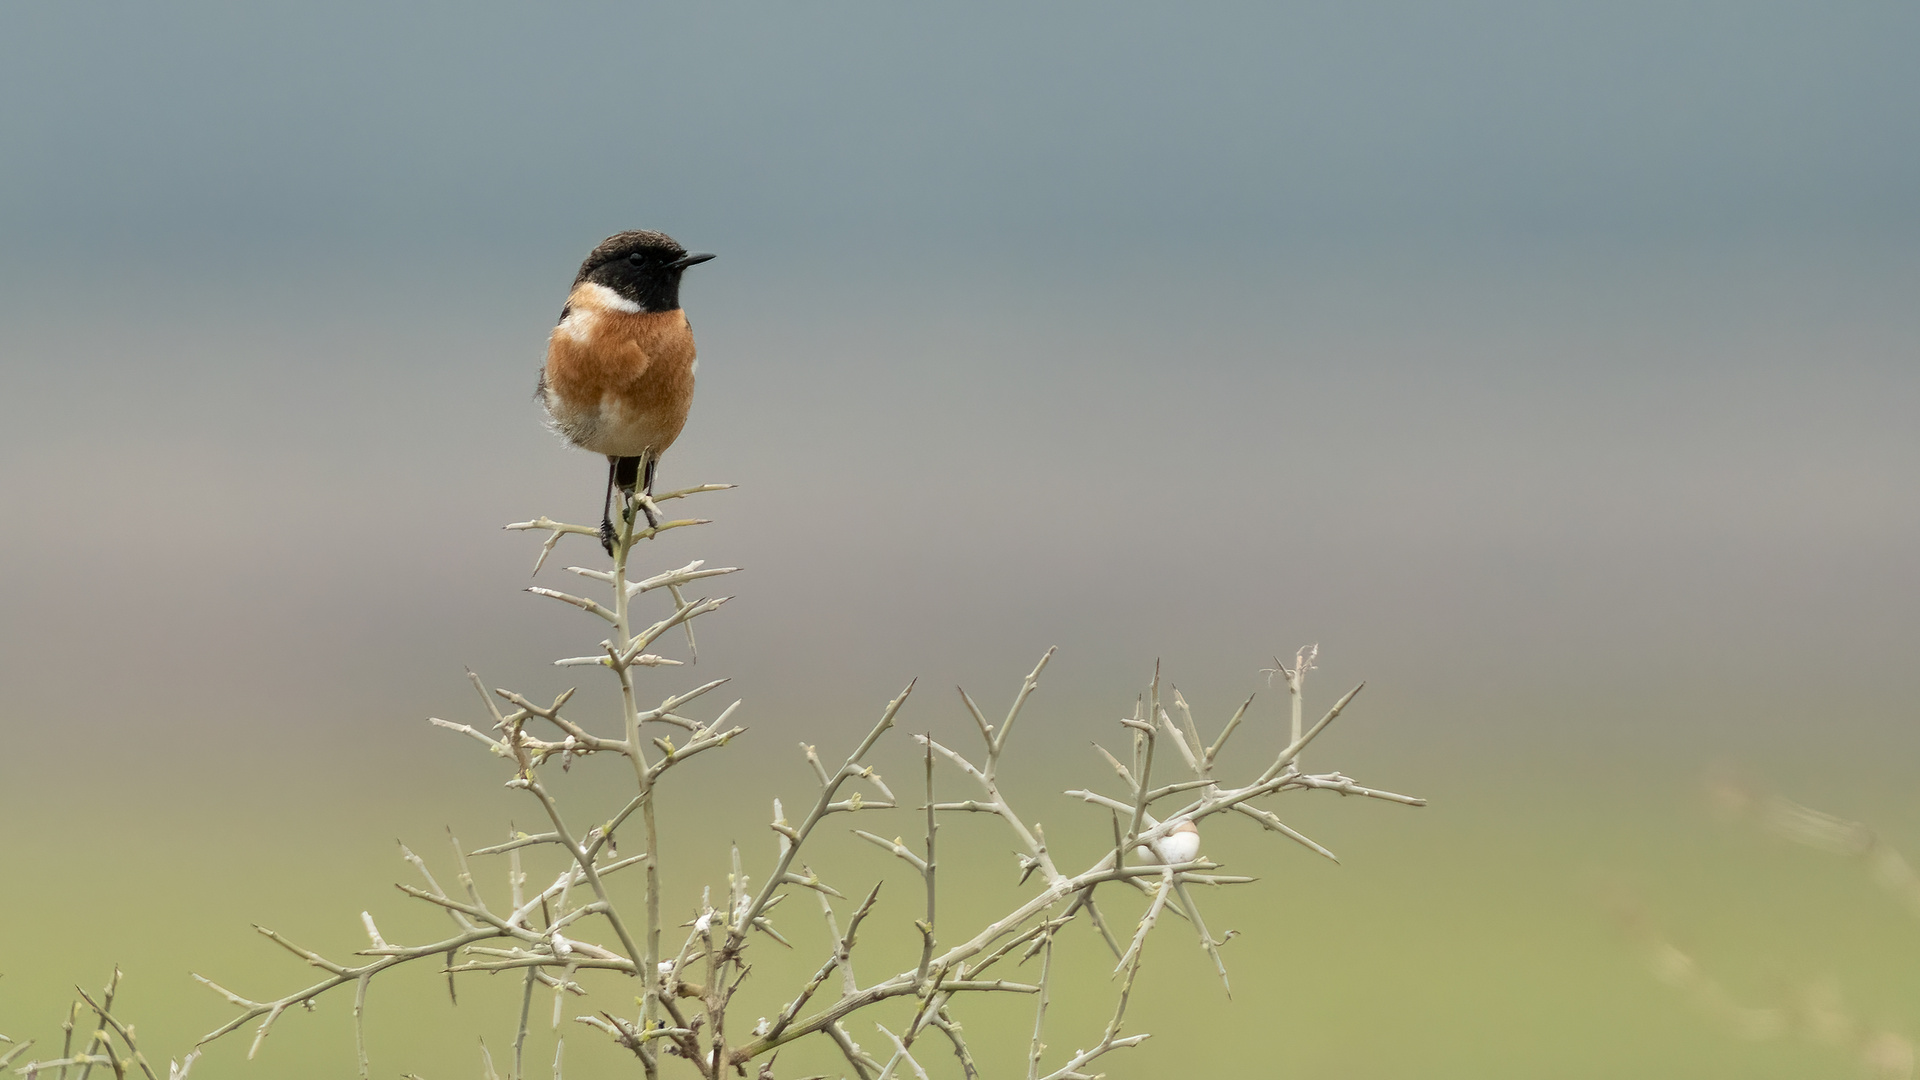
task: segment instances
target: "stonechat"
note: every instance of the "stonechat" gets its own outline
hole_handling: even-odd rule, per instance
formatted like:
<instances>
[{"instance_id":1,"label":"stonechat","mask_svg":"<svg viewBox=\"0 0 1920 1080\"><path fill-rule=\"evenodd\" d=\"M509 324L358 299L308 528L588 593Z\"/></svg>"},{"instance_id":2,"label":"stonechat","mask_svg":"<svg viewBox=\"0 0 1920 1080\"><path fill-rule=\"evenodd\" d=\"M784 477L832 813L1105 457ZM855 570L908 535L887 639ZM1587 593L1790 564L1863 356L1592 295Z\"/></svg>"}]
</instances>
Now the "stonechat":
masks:
<instances>
[{"instance_id":1,"label":"stonechat","mask_svg":"<svg viewBox=\"0 0 1920 1080\"><path fill-rule=\"evenodd\" d=\"M612 500L616 487L622 494L622 515L630 517L635 496L651 527L659 524L650 500L658 460L680 434L690 411L698 363L689 321L678 300L683 271L715 256L689 252L662 232L629 230L610 237L594 248L582 264L549 341L537 392L553 429L574 445L608 457L609 471L600 536L610 555L613 548Z\"/></svg>"}]
</instances>

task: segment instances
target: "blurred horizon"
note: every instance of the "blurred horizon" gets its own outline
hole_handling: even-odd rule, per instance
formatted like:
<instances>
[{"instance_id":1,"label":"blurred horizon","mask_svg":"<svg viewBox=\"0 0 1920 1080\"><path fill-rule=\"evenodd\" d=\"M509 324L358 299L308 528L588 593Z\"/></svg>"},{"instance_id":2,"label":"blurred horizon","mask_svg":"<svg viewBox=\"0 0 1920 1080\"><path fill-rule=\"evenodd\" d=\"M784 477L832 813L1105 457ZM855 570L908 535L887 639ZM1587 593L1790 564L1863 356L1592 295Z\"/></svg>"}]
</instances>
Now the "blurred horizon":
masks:
<instances>
[{"instance_id":1,"label":"blurred horizon","mask_svg":"<svg viewBox=\"0 0 1920 1080\"><path fill-rule=\"evenodd\" d=\"M1236 834L1215 841L1264 881L1218 904L1243 935L1229 1003L1183 940L1155 955L1154 1007L1192 1038L1158 1037L1113 1072L1270 1062L1270 1023L1303 1064L1371 1075L1604 1075L1676 1064L1699 1076L1842 1074L1845 1058L1739 1041L1646 974L1596 897L1624 880L1755 998L1841 968L1873 1021L1913 1033L1914 981L1887 940L1912 929L1856 874L1711 830L1688 795L1710 761L1745 765L1792 797L1920 845L1912 788L1920 454L1920 110L1920 9L1896 4L1526 5L732 7L9 7L0 25L0 490L7 601L0 608L0 716L15 765L0 793L16 924L43 931L0 950L0 1032L43 1036L58 1023L62 988L124 962L155 1037L197 1037L219 1005L178 968L291 987L300 968L249 937L248 922L340 936L402 876L391 838L438 853L440 827L486 836L518 812L484 758L424 718L475 719L466 669L536 698L588 679L547 665L601 636L574 611L519 591L600 556L571 540L530 580L537 539L498 527L540 515L586 521L598 513L602 467L543 431L531 393L545 338L582 254L611 231L650 226L718 256L684 284L703 359L694 414L659 483L738 483L688 505L714 524L662 537L640 559L742 566L679 681L729 677L748 729L674 880L694 891L727 839L764 841L765 793L805 787L796 740L840 746L917 676L903 730L965 732L954 683L994 712L1048 646L1059 646L1022 733L1034 758L1015 775L1064 841L1106 828L1051 792L1099 777L1095 755L1159 664L1210 729L1251 692L1266 753L1283 703L1259 670L1319 642L1309 707L1368 683L1315 756L1365 783L1431 797L1417 813L1335 799L1289 806L1342 866ZM376 1042L376 1070L462 1075L495 1014L432 1012L426 989ZM225 1047L212 1075L334 1076L352 1060L331 1020L291 1016L253 1066Z\"/></svg>"}]
</instances>

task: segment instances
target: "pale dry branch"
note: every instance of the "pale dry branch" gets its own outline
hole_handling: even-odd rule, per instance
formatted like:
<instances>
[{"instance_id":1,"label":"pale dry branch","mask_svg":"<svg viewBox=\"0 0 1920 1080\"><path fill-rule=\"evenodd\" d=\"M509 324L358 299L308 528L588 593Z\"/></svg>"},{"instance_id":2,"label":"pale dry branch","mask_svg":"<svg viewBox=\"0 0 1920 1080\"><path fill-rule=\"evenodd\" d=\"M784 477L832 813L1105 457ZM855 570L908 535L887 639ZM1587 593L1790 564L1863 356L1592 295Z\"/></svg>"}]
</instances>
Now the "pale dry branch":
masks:
<instances>
[{"instance_id":1,"label":"pale dry branch","mask_svg":"<svg viewBox=\"0 0 1920 1080\"><path fill-rule=\"evenodd\" d=\"M1365 686L1362 682L1345 695L1310 729L1303 733L1297 733L1262 777L1263 781L1278 775L1281 770L1291 765L1297 765L1297 759L1304 748L1323 731L1344 709ZM1294 725L1297 732L1299 726L1299 717L1295 717ZM1296 693L1295 699L1297 711L1299 698Z\"/></svg>"},{"instance_id":2,"label":"pale dry branch","mask_svg":"<svg viewBox=\"0 0 1920 1080\"><path fill-rule=\"evenodd\" d=\"M902 1039L883 1025L876 1024L876 1027L892 1041L896 1049L894 1055L883 1068L877 1080L888 1080L895 1075L896 1067L904 1062L920 1080L931 1080L925 1070L912 1056L907 1046Z\"/></svg>"},{"instance_id":3,"label":"pale dry branch","mask_svg":"<svg viewBox=\"0 0 1920 1080\"><path fill-rule=\"evenodd\" d=\"M1030 1041L1028 1074L1029 1080L1037 1080L1042 1055L1046 1047L1042 1039L1047 1011L1050 1003L1049 991L1053 959L1053 934L1051 929L1043 932L1039 939L1042 966L1032 1036Z\"/></svg>"},{"instance_id":4,"label":"pale dry branch","mask_svg":"<svg viewBox=\"0 0 1920 1080\"><path fill-rule=\"evenodd\" d=\"M906 847L900 838L889 840L867 831L855 829L850 831L855 835L891 853L924 875L928 867L926 861Z\"/></svg>"},{"instance_id":5,"label":"pale dry branch","mask_svg":"<svg viewBox=\"0 0 1920 1080\"><path fill-rule=\"evenodd\" d=\"M1234 806L1233 810L1258 822L1266 829L1279 833L1314 852L1336 863L1340 862L1336 855L1328 849L1285 824L1277 816L1267 811L1241 803Z\"/></svg>"},{"instance_id":6,"label":"pale dry branch","mask_svg":"<svg viewBox=\"0 0 1920 1080\"><path fill-rule=\"evenodd\" d=\"M924 758L926 803L925 808L925 858L921 864L926 896L926 916L919 928L923 937L923 946L917 969L917 979L923 983L928 980L930 963L936 944L937 870L936 847L937 826L934 793L934 765L932 750L927 747ZM917 1024L908 1033L910 1038L917 1029ZM930 995L925 1001L933 1002Z\"/></svg>"},{"instance_id":7,"label":"pale dry branch","mask_svg":"<svg viewBox=\"0 0 1920 1080\"><path fill-rule=\"evenodd\" d=\"M1019 812L1001 780L1017 726L1056 650L1041 655L996 725L963 689L959 699L983 742L973 758L925 734L916 735L925 783L923 842L915 846L883 826L849 832L891 853L921 878L925 912L913 922L920 946L914 967L862 986L853 969L858 934L872 926L881 886L874 884L840 930L831 899L842 896L801 859L828 816L893 809L900 804L871 759L917 685L910 681L837 767L802 743L817 792L797 822L773 799L773 863L752 868L735 845L725 883L704 889L678 952L663 947L660 799L682 790L673 769L745 735L736 701L708 720L709 695L729 680L711 679L689 689L654 689L641 678L669 677L682 662L650 651L663 635L683 627L694 651L693 623L729 600L689 594L700 582L739 571L695 560L652 574L628 572L637 543L703 519L636 525L641 495L623 509L612 544L611 568L566 567L584 586L579 593L541 587L527 590L584 612L610 631L596 646L578 643L559 666L609 669L619 682L618 719L597 723L570 705L571 688L552 698L487 687L468 672L487 709L487 723L431 722L479 743L511 770L505 786L539 806L542 825L468 852L454 840L457 888L445 889L422 857L400 848L421 882L399 891L446 911L452 933L417 945L391 942L363 912L370 944L352 964L333 960L264 929L260 932L322 973L312 985L272 1000L252 1000L202 979L240 1013L206 1039L258 1022L251 1055L283 1014L351 982L357 1061L362 1077L372 1075L362 1023L374 977L395 966L430 960L448 977L517 972L519 999L508 1077L524 1080L535 988L552 989L555 1026L564 996L588 996L582 971L631 977L633 1008L598 1009L576 1019L629 1051L648 1080L677 1068L713 1080L750 1071L772 1080L771 1056L801 1038L831 1041L860 1080L924 1076L915 1041L932 1029L945 1037L968 1080L980 1075L959 1020L971 994L1032 994L1036 1005L1026 1067L1029 1080L1079 1079L1099 1057L1147 1038L1121 1032L1148 938L1169 913L1191 926L1225 986L1221 945L1208 930L1190 887L1250 883L1197 853L1197 823L1243 816L1330 859L1331 853L1255 802L1287 791L1318 790L1420 805L1422 800L1362 786L1340 773L1302 774L1297 759L1357 695L1358 686L1309 729L1300 724L1302 672L1311 669L1314 650L1302 650L1286 674L1295 717L1289 745L1263 771L1241 783L1228 780L1224 748L1246 724L1253 698L1241 702L1209 744L1184 694L1173 688L1163 705L1159 666L1125 726L1132 740L1130 761L1095 746L1125 789L1121 793L1068 792L1110 814L1114 844L1079 861L1052 849L1042 826ZM938 834L941 812L997 816L1017 841L1020 898L985 924L942 926L953 910L942 902ZM1043 1076L1058 964L1073 954L1054 950L1057 934L1083 912L1115 956L1116 1004L1100 1039ZM761 935L786 946L773 909L801 888L818 896L832 948L808 980L783 995L777 1015L749 1027L730 1013ZM633 778L623 806L605 819L562 806L562 776L577 759L610 755ZM1147 909L1123 943L1094 900L1104 884L1144 892ZM907 1023L882 1030L892 1047L881 1059L860 1049L847 1028L891 1002ZM468 856L508 855L504 906L475 883ZM598 536L598 530L541 517L507 527L545 533L535 571L565 535ZM527 887L522 853L563 848L566 864L544 888ZM644 868L644 905L608 890L607 876L632 865ZM1171 739L1187 774L1156 787L1154 770L1162 739ZM1040 958L1036 984L994 977L1001 960ZM936 761L958 769L967 797L936 798ZM621 859L613 839L622 828L644 832L643 852ZM654 497L657 502L725 488L706 485ZM94 1043L64 1056L114 1058ZM687 788L684 798L711 799L720 788Z\"/></svg>"},{"instance_id":8,"label":"pale dry branch","mask_svg":"<svg viewBox=\"0 0 1920 1080\"><path fill-rule=\"evenodd\" d=\"M1236 731L1254 700L1255 695L1250 695L1231 716L1214 742L1205 750L1205 760L1209 773L1226 743Z\"/></svg>"},{"instance_id":9,"label":"pale dry branch","mask_svg":"<svg viewBox=\"0 0 1920 1080\"><path fill-rule=\"evenodd\" d=\"M822 790L812 810L784 845L775 869L749 906L743 921L747 925L765 909L777 890L783 886L794 859L819 822L834 809L834 797L846 781L865 772L872 773L859 764L887 730L891 728L900 709L912 692L915 683L910 682L900 695L889 702L880 720L849 756L838 772L827 778L810 747L807 753L822 777ZM746 934L744 924L729 937L728 949L737 949ZM858 806L848 806L853 811Z\"/></svg>"},{"instance_id":10,"label":"pale dry branch","mask_svg":"<svg viewBox=\"0 0 1920 1080\"><path fill-rule=\"evenodd\" d=\"M1205 778L1199 755L1205 752L1199 747L1197 732L1193 733L1190 744L1186 733L1176 727L1164 707L1155 709L1157 721L1191 771L1203 782ZM1188 725L1191 729L1190 710L1188 716ZM1179 694L1175 689L1176 700Z\"/></svg>"}]
</instances>

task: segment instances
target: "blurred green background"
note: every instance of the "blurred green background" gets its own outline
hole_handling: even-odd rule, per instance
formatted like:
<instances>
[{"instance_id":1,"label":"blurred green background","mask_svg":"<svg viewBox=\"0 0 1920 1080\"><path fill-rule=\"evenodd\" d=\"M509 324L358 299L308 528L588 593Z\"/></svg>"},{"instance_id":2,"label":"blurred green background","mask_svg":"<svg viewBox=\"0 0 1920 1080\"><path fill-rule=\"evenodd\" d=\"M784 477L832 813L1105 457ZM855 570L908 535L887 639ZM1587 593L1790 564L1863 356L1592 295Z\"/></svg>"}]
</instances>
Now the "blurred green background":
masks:
<instances>
[{"instance_id":1,"label":"blurred green background","mask_svg":"<svg viewBox=\"0 0 1920 1080\"><path fill-rule=\"evenodd\" d=\"M0 1034L55 1040L70 988L127 969L123 1001L152 1057L179 1053L227 1014L188 970L258 996L295 987L307 970L247 928L257 922L329 952L356 948L364 909L396 940L445 925L398 893L397 837L445 869L447 826L475 847L529 816L484 754L423 720L479 716L462 668L538 698L579 681L546 661L592 650L597 625L521 592L536 544L497 526L538 514L587 520L598 506L597 466L541 431L530 396L544 336L581 254L608 232L652 226L721 257L686 282L703 358L698 405L661 483L738 482L706 504L715 525L662 538L648 560L743 565L683 681L728 675L751 735L685 771L664 857L678 918L723 874L730 839L765 870L769 795L801 800L812 784L795 744L848 745L911 676L922 680L883 759L899 791L915 773L906 731L970 738L953 683L996 711L1047 645L1062 647L1030 709L1009 786L1060 848L1095 857L1107 822L1058 791L1103 780L1090 740L1111 744L1157 659L1210 726L1258 690L1248 752L1275 749L1280 702L1258 670L1318 640L1315 702L1369 682L1312 762L1433 801L1426 809L1298 795L1276 808L1343 857L1339 867L1230 823L1207 833L1206 852L1261 882L1202 897L1235 981L1228 1001L1180 924L1154 943L1134 1021L1156 1037L1105 1066L1112 1075L1337 1068L1355 1076L1856 1075L1849 1053L1796 1036L1753 1042L1657 979L1613 912L1624 896L1742 1003L1780 1004L1829 981L1864 1025L1914 1034L1913 919L1855 863L1712 820L1699 796L1704 770L1731 761L1795 800L1874 826L1895 847L1920 839L1912 792L1919 383L1920 138L1911 4L1374 5L572 6L9 6L0 19L0 543L0 728L7 748ZM456 1010L425 971L375 985L370 1026L375 1075L470 1076L511 1038L515 987L469 979ZM252 1065L241 1037L216 1045L195 1076L343 1076L353 1068L345 998L283 1021ZM953 926L1012 904L1014 863L989 822L955 821L944 834ZM1091 1040L1108 1007L1098 945L1077 931L1066 941L1053 1047ZM759 951L756 1002L815 968L826 944L802 897L780 913L796 952ZM896 881L865 938L864 975L911 962L915 887ZM1028 1001L972 1004L968 1027L1004 1076L1025 1050ZM831 830L815 865L849 894L894 871L885 855ZM611 808L618 779L590 764L566 778L587 821ZM612 1075L613 1053L574 1024L569 1076ZM793 1053L780 1076L835 1063ZM862 827L912 834L908 813Z\"/></svg>"}]
</instances>

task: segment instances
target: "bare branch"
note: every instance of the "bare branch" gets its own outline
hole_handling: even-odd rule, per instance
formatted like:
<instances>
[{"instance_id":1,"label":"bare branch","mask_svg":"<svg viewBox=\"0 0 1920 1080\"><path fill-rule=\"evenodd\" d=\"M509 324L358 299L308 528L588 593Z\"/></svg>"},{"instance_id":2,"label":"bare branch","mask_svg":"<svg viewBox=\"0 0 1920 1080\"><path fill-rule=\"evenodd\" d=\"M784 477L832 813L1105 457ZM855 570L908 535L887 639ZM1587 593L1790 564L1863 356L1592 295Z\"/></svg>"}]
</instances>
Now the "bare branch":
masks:
<instances>
[{"instance_id":1,"label":"bare branch","mask_svg":"<svg viewBox=\"0 0 1920 1080\"><path fill-rule=\"evenodd\" d=\"M888 703L881 719L856 748L836 774L824 784L817 802L782 853L775 868L749 906L741 925L734 930L729 940L729 949L735 949L745 934L745 927L765 909L777 889L783 887L788 872L802 845L828 811L841 784L860 771L858 765L886 730L892 726L899 710L912 692L914 683L910 682L900 695Z\"/></svg>"},{"instance_id":2,"label":"bare branch","mask_svg":"<svg viewBox=\"0 0 1920 1080\"><path fill-rule=\"evenodd\" d=\"M1262 782L1279 775L1286 766L1293 764L1305 746L1309 743L1335 719L1352 699L1364 688L1364 681L1345 695L1310 729L1296 737L1261 777Z\"/></svg>"},{"instance_id":3,"label":"bare branch","mask_svg":"<svg viewBox=\"0 0 1920 1080\"><path fill-rule=\"evenodd\" d=\"M982 711L962 687L955 686L957 691L981 733L987 752L991 753L994 747L993 728L986 720Z\"/></svg>"},{"instance_id":4,"label":"bare branch","mask_svg":"<svg viewBox=\"0 0 1920 1080\"><path fill-rule=\"evenodd\" d=\"M1285 836L1306 847L1310 850L1336 863L1340 860L1328 849L1286 825L1275 814L1242 803L1232 806L1233 810L1257 821L1265 828Z\"/></svg>"},{"instance_id":5,"label":"bare branch","mask_svg":"<svg viewBox=\"0 0 1920 1080\"><path fill-rule=\"evenodd\" d=\"M850 831L855 835L895 855L924 875L927 869L926 861L906 847L900 837L889 840L867 831L855 829Z\"/></svg>"},{"instance_id":6,"label":"bare branch","mask_svg":"<svg viewBox=\"0 0 1920 1080\"><path fill-rule=\"evenodd\" d=\"M1253 701L1255 696L1250 694L1244 703L1235 711L1215 741L1205 752L1205 761L1210 770L1217 759L1220 752L1238 727Z\"/></svg>"},{"instance_id":7,"label":"bare branch","mask_svg":"<svg viewBox=\"0 0 1920 1080\"><path fill-rule=\"evenodd\" d=\"M1163 707L1160 668L1124 726L1133 734L1131 761L1096 746L1125 789L1114 796L1079 790L1069 794L1108 810L1115 842L1077 873L1063 872L1040 824L1022 817L999 785L1011 735L1055 650L1047 650L1026 676L997 727L963 689L960 698L982 739L982 757L973 760L922 733L924 848L917 851L879 826L853 834L894 854L921 876L926 900L915 966L862 988L853 972L852 953L880 892L875 884L840 931L830 899L841 895L802 862L802 851L826 816L897 807L899 800L867 759L915 687L910 682L841 764L830 768L811 745L801 744L819 788L806 813L790 821L774 799L775 863L754 887L736 845L727 881L705 889L677 954L664 948L658 797L666 772L691 757L724 747L746 730L733 724L737 700L712 721L692 718L685 709L726 682L723 678L658 697L638 680L680 662L646 650L678 626L695 650L692 622L728 600L685 595L696 582L737 572L694 559L674 569L629 577L635 542L701 521L690 519L640 529L637 514L657 502L641 493L626 503L612 542L612 569L566 568L609 591L596 599L544 587L528 590L576 608L611 626L596 655L567 657L561 666L607 668L620 682L620 723L614 736L599 735L562 711L571 689L545 705L508 690L489 692L473 674L493 727L434 720L510 761L509 787L537 801L547 824L471 853L509 855L506 907L489 908L455 840L460 890L450 893L411 849L400 849L424 884L400 889L447 912L455 933L417 946L388 942L366 912L366 962L340 963L261 930L322 974L313 985L274 1000L254 1001L206 982L242 1014L208 1039L257 1021L254 1051L281 1015L337 986L355 984L353 1017L360 1074L369 1077L364 1006L374 976L396 965L432 959L451 981L456 973L519 972L521 995L509 1079L524 1080L535 986L553 989L555 1025L564 995L584 995L580 972L609 971L636 976L635 1010L578 1017L635 1055L649 1080L659 1080L671 1056L693 1065L705 1080L747 1074L757 1059L760 1080L773 1080L773 1056L786 1044L812 1036L834 1042L859 1080L924 1076L915 1042L931 1027L946 1036L968 1080L980 1075L950 1003L957 993L1035 994L1027 1080L1089 1080L1096 1059L1147 1037L1121 1032L1148 938L1168 913L1189 922L1226 985L1219 946L1206 926L1189 886L1250 883L1198 855L1197 822L1217 814L1238 813L1331 859L1332 854L1254 803L1287 790L1321 790L1419 805L1421 800L1361 786L1341 773L1302 775L1298 756L1358 693L1358 686L1309 729L1299 722L1301 681L1315 654L1303 649L1286 674L1296 718L1290 745L1259 775L1237 787L1214 778L1254 699L1247 698L1208 745L1183 694L1174 688ZM1024 896L989 923L939 932L939 813L995 814L1015 834ZM1053 983L1055 934L1083 910L1115 956L1118 990L1111 1018L1097 1042L1042 1076ZM770 917L797 888L818 894L833 948L811 977L748 1034L729 1008L755 965L747 960L755 929L786 945ZM596 825L562 816L547 763L610 754L630 765L635 788L619 813ZM1098 888L1109 883L1147 893L1146 912L1123 944L1094 901ZM893 1048L883 1061L861 1050L846 1031L855 1015L890 1002L908 1021L883 1031ZM543 890L526 888L520 850L547 844L566 849L566 865ZM619 905L604 884L607 874L645 863L645 915ZM1192 777L1154 787L1157 741L1170 737ZM935 798L936 755L979 785L967 798ZM540 518L509 527L546 532L536 572L561 537L599 531ZM991 977L1000 960L1042 957L1035 985ZM614 834L637 812L647 852L620 860ZM66 1057L121 1066L104 1036ZM818 993L837 974L842 992L832 1001ZM722 488L709 485L657 496L659 501Z\"/></svg>"},{"instance_id":8,"label":"bare branch","mask_svg":"<svg viewBox=\"0 0 1920 1080\"><path fill-rule=\"evenodd\" d=\"M1046 1047L1042 1037L1050 998L1049 990L1053 956L1052 941L1052 931L1045 931L1039 939L1042 958L1042 967L1032 1037L1030 1042L1028 1080L1038 1080L1041 1057Z\"/></svg>"},{"instance_id":9,"label":"bare branch","mask_svg":"<svg viewBox=\"0 0 1920 1080\"><path fill-rule=\"evenodd\" d=\"M934 767L932 750L928 746L925 751L925 783L926 787L925 824L925 858L921 866L925 885L926 901L926 917L920 928L923 938L923 947L917 970L917 980L923 983L927 980L930 962L936 945L936 841L937 827L934 797Z\"/></svg>"},{"instance_id":10,"label":"bare branch","mask_svg":"<svg viewBox=\"0 0 1920 1080\"><path fill-rule=\"evenodd\" d=\"M999 755L1004 751L1010 732L1026 701L1037 687L1040 674L1050 661L1058 647L1050 647L1024 681L1022 686L1009 710L1006 718L993 738L992 759L997 761Z\"/></svg>"}]
</instances>

